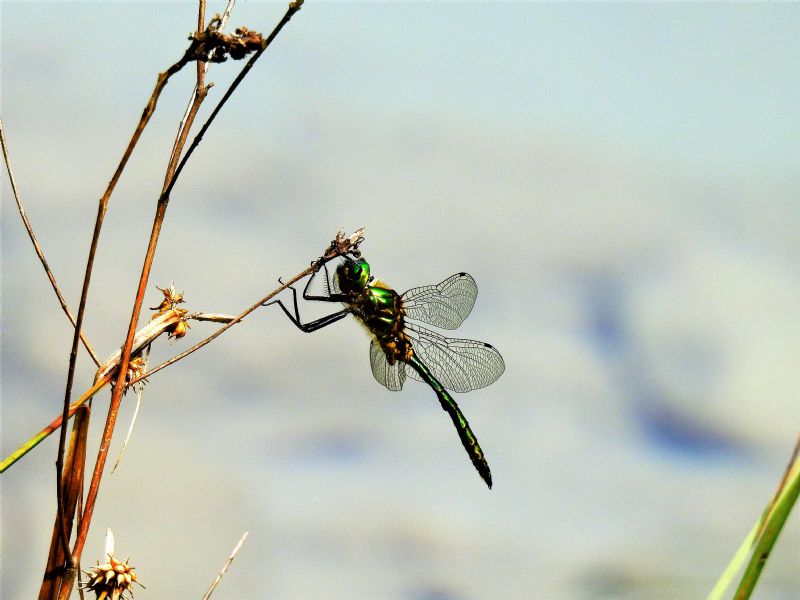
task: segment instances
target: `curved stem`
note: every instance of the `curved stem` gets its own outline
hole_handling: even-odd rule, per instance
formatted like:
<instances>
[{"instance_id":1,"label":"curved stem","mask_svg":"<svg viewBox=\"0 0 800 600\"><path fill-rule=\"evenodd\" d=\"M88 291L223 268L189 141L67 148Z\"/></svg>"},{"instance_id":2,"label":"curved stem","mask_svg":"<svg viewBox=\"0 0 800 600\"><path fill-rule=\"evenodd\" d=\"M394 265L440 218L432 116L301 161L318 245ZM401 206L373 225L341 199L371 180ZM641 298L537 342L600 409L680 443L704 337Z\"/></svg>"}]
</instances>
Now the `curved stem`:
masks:
<instances>
[{"instance_id":1,"label":"curved stem","mask_svg":"<svg viewBox=\"0 0 800 600\"><path fill-rule=\"evenodd\" d=\"M259 50L250 59L216 107L187 150L159 198L138 287L125 342L122 350L116 382L113 391L93 473L86 498L82 517L78 525L75 542L70 559L70 567L80 560L88 533L103 471L110 445L122 396L126 388L126 374L130 358L135 331L158 240L172 189L189 158L202 139L203 135L232 93L270 43L299 8L299 4L295 6L291 5L284 16ZM75 575L74 569L70 569L65 575L59 599L66 600L69 596ZM68 401L64 409L64 421L66 421L68 409ZM71 361L70 376L74 370L74 365ZM65 428L62 428L63 440Z\"/></svg>"},{"instance_id":2,"label":"curved stem","mask_svg":"<svg viewBox=\"0 0 800 600\"><path fill-rule=\"evenodd\" d=\"M2 119L0 119L0 144L9 177L9 182L24 226L60 304L63 310L74 327L77 321L70 311L40 246L28 218L18 191L10 160L6 139L2 123ZM80 339L89 353L95 363L99 366L100 362L94 350L82 332L80 332Z\"/></svg>"}]
</instances>

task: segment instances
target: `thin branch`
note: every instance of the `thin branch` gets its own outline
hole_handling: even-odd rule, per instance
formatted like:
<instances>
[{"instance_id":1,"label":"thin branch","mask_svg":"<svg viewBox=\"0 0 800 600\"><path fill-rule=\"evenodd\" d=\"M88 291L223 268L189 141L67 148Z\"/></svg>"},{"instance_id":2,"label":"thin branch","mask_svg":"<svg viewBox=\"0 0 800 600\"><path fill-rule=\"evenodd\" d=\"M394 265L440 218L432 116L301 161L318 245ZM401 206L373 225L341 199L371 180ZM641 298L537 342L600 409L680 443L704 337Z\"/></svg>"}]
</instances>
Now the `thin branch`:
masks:
<instances>
[{"instance_id":1,"label":"thin branch","mask_svg":"<svg viewBox=\"0 0 800 600\"><path fill-rule=\"evenodd\" d=\"M61 306L74 328L76 323L75 318L70 311L40 246L29 221L17 188L16 182L11 165L5 134L3 128L2 119L0 119L0 143L9 178L9 182L24 226L33 245L35 251L42 265ZM99 366L99 359L91 345L82 332L80 332L80 339L96 364Z\"/></svg>"},{"instance_id":2,"label":"thin branch","mask_svg":"<svg viewBox=\"0 0 800 600\"><path fill-rule=\"evenodd\" d=\"M169 160L162 189L164 191L174 175L175 169L187 139L190 130L199 109L207 95L208 89L204 82L205 75L208 65L206 61L196 60L196 82L186 110L184 116L181 120ZM198 36L205 28L205 11L206 5L205 0L199 0L197 30Z\"/></svg>"},{"instance_id":3,"label":"thin branch","mask_svg":"<svg viewBox=\"0 0 800 600\"><path fill-rule=\"evenodd\" d=\"M290 4L285 15L258 51L253 55L212 113L208 120L196 137L176 169L174 174L166 188L159 198L142 270L125 342L123 346L117 379L112 395L97 457L85 503L83 517L79 523L71 558L71 566L80 559L84 547L113 433L122 396L126 383L125 379L136 327L156 248L169 200L169 195L177 180L180 173L208 127L227 100L257 59L299 8L300 3ZM65 575L65 585L61 591L60 600L67 600L75 575L74 568ZM64 408L64 420L66 420L69 406L67 397Z\"/></svg>"},{"instance_id":4,"label":"thin branch","mask_svg":"<svg viewBox=\"0 0 800 600\"><path fill-rule=\"evenodd\" d=\"M303 4L302 0L292 0L287 11L268 37L262 41L260 47L251 57L231 84L193 140L176 170L175 174L166 190L161 198L168 197L179 175L193 152L202 140L204 135L223 107L256 62L284 27Z\"/></svg>"},{"instance_id":5,"label":"thin branch","mask_svg":"<svg viewBox=\"0 0 800 600\"><path fill-rule=\"evenodd\" d=\"M132 385L175 363L203 347L218 337L249 314L263 305L281 292L301 279L319 269L323 264L340 256L357 251L358 247L364 238L364 228L361 228L346 238L343 232L339 232L323 255L304 270L298 273L284 283L238 315L231 319L214 333L185 351L158 365L146 373L131 379L128 385ZM216 318L211 320L222 321Z\"/></svg>"},{"instance_id":6,"label":"thin branch","mask_svg":"<svg viewBox=\"0 0 800 600\"><path fill-rule=\"evenodd\" d=\"M312 273L315 269L313 265L294 276L284 284L271 292L257 302L229 321L212 334L185 351L177 355L158 365L146 373L132 379L128 384L131 385L147 378L153 374L169 366L195 352L215 339L234 325L238 323L246 316L263 305L266 302L295 282Z\"/></svg>"},{"instance_id":7,"label":"thin branch","mask_svg":"<svg viewBox=\"0 0 800 600\"><path fill-rule=\"evenodd\" d=\"M245 532L242 536L213 582L201 600L208 600L225 574L235 558L242 546L249 533L250 532Z\"/></svg>"},{"instance_id":8,"label":"thin branch","mask_svg":"<svg viewBox=\"0 0 800 600\"><path fill-rule=\"evenodd\" d=\"M193 59L193 54L196 44L193 42L182 58L158 76L156 85L137 126L115 172L98 204L98 210L89 250L71 350L63 404L62 422L66 421L68 417L77 356L77 347L83 323L94 261L104 218L110 198L143 131L155 110L157 102L170 77L177 72L188 62ZM62 483L63 464L66 441L66 428L61 428L56 466L57 474L57 507L62 525L62 539L69 568L74 572L75 561L69 550L69 540L67 536L66 517L63 510Z\"/></svg>"},{"instance_id":9,"label":"thin branch","mask_svg":"<svg viewBox=\"0 0 800 600\"><path fill-rule=\"evenodd\" d=\"M192 115L196 100L200 94L199 90L203 90L203 96L205 96L214 83L204 86L204 80L209 68L209 63L205 61L198 61L198 67L197 82L195 86L191 97L188 102L178 128L178 133L173 148L165 182L171 177L174 172L174 168L180 155L179 149L185 144L186 136L181 133L185 131L188 133L189 128L186 125ZM225 10L220 20L219 29L221 32L225 28L235 4L235 0L228 0ZM203 25L205 8L203 0L201 0L198 19L198 29L202 29Z\"/></svg>"},{"instance_id":10,"label":"thin branch","mask_svg":"<svg viewBox=\"0 0 800 600\"><path fill-rule=\"evenodd\" d=\"M149 323L137 332L134 342L132 353L136 355L149 345L158 337L169 330L182 319L181 315L175 311L167 311ZM72 417L78 408L88 401L114 377L120 361L121 350L117 350L112 356L103 363L95 376L95 383L77 400L71 404L68 413L68 418ZM0 463L0 474L5 471L47 437L60 427L63 421L63 415L60 414L48 425L26 442ZM216 320L224 317L224 315L197 313L205 317L212 317L205 320Z\"/></svg>"}]
</instances>

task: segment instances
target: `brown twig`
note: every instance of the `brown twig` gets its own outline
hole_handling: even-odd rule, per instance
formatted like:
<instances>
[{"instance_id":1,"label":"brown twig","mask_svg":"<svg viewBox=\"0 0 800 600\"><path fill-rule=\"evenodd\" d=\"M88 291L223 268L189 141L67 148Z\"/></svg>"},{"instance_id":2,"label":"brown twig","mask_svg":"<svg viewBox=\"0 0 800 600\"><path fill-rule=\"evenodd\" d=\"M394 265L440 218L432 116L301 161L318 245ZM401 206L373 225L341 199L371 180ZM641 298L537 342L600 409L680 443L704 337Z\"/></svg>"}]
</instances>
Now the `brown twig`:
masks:
<instances>
[{"instance_id":1,"label":"brown twig","mask_svg":"<svg viewBox=\"0 0 800 600\"><path fill-rule=\"evenodd\" d=\"M82 518L79 523L71 558L70 566L80 559L85 543L113 433L122 395L125 389L125 379L136 327L157 244L169 201L169 195L188 159L201 140L202 136L227 100L258 58L299 8L300 4L290 4L289 9L273 31L247 63L216 107L186 152L158 200L156 212L140 278L126 338L122 351L116 384L113 390L99 449L86 499ZM73 568L67 574L59 596L60 600L67 600L75 575ZM198 44L199 34L194 37L192 46L186 55L193 49L195 59L203 59ZM64 410L64 421L69 407L67 398ZM71 372L75 370L71 361Z\"/></svg>"},{"instance_id":2,"label":"brown twig","mask_svg":"<svg viewBox=\"0 0 800 600\"><path fill-rule=\"evenodd\" d=\"M294 276L238 315L231 319L214 333L183 352L158 365L147 372L131 379L128 385L132 385L171 365L198 350L212 341L252 312L262 306L278 294L301 279L319 269L323 264L339 256L357 251L359 245L364 239L364 228L361 228L346 238L343 232L339 232L329 247L320 258L315 261L307 268Z\"/></svg>"},{"instance_id":3,"label":"brown twig","mask_svg":"<svg viewBox=\"0 0 800 600\"><path fill-rule=\"evenodd\" d=\"M86 447L90 410L89 406L81 406L74 421L70 442L69 450L66 455L63 486L65 491L65 505L68 509L67 516L68 534L71 530L74 515L81 493L86 453ZM56 595L62 579L66 558L59 540L60 536L60 524L57 518L54 524L48 561L39 598L48 599Z\"/></svg>"},{"instance_id":4,"label":"brown twig","mask_svg":"<svg viewBox=\"0 0 800 600\"><path fill-rule=\"evenodd\" d=\"M74 327L77 322L68 307L59 287L40 246L29 221L21 199L11 165L5 134L3 128L2 119L0 119L0 143L9 178L9 182L24 226L60 304L63 310ZM82 332L80 332L80 339L96 364L99 366L99 359L91 345Z\"/></svg>"},{"instance_id":5,"label":"brown twig","mask_svg":"<svg viewBox=\"0 0 800 600\"><path fill-rule=\"evenodd\" d=\"M173 310L162 313L137 332L134 341L132 355L137 356L158 337L166 332L170 332L174 326L184 318L194 318L198 320L204 320L226 322L234 317L227 315L200 313L185 316ZM68 414L68 418L72 417L78 408L87 402L115 376L121 356L121 349L119 349L101 365L96 374L94 384L77 400L71 404ZM0 463L0 473L5 471L47 437L60 427L63 421L63 415L59 414L52 422L36 434Z\"/></svg>"},{"instance_id":6,"label":"brown twig","mask_svg":"<svg viewBox=\"0 0 800 600\"><path fill-rule=\"evenodd\" d=\"M286 13L266 39L261 41L259 49L255 51L251 57L231 84L213 110L209 117L193 140L176 170L175 175L163 195L168 196L178 177L190 156L202 140L204 135L223 107L256 62L284 27L303 4L302 0L293 0L289 5Z\"/></svg>"},{"instance_id":7,"label":"brown twig","mask_svg":"<svg viewBox=\"0 0 800 600\"><path fill-rule=\"evenodd\" d=\"M184 116L179 125L178 132L170 156L165 176L162 192L166 189L174 175L177 164L188 137L189 132L201 105L207 96L208 90L204 83L204 79L208 63L202 60L196 60L196 83ZM198 10L197 36L201 34L205 26L205 0L200 0Z\"/></svg>"},{"instance_id":8,"label":"brown twig","mask_svg":"<svg viewBox=\"0 0 800 600\"><path fill-rule=\"evenodd\" d=\"M143 131L155 110L157 102L170 77L181 69L188 62L193 59L196 44L192 43L181 59L159 75L154 89L119 164L98 204L98 210L89 250L71 350L62 411L62 422L66 421L68 417L77 356L77 347L83 323L94 261L99 241L99 237L109 200ZM66 516L64 512L61 486L66 438L66 428L61 428L56 466L57 474L57 507L62 525L62 539L69 568L74 570L75 561L69 550L69 538L67 537Z\"/></svg>"}]
</instances>

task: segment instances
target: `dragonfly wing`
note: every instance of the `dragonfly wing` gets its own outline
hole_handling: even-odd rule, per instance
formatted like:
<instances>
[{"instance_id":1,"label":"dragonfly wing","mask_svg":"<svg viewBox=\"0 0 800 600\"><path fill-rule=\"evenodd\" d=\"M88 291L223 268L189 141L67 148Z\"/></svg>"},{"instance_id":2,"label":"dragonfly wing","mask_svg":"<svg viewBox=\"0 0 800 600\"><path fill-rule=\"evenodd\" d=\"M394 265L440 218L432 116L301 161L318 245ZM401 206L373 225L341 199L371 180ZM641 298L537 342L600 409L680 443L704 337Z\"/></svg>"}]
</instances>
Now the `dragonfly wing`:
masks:
<instances>
[{"instance_id":1,"label":"dragonfly wing","mask_svg":"<svg viewBox=\"0 0 800 600\"><path fill-rule=\"evenodd\" d=\"M476 300L478 289L474 279L468 274L463 272L451 276L438 284L418 287L410 289L402 296L403 308L406 315L410 318L444 329L454 329L460 326L470 313Z\"/></svg>"},{"instance_id":2,"label":"dragonfly wing","mask_svg":"<svg viewBox=\"0 0 800 600\"><path fill-rule=\"evenodd\" d=\"M415 354L426 365L445 388L457 392L465 392L484 387L496 381L505 369L504 361L497 349L487 343L465 339L448 338L415 324L406 323L406 332L411 337ZM423 380L415 370L407 370L408 375L417 380Z\"/></svg>"},{"instance_id":3,"label":"dragonfly wing","mask_svg":"<svg viewBox=\"0 0 800 600\"><path fill-rule=\"evenodd\" d=\"M388 389L392 391L397 391L401 390L406 378L406 373L405 364L400 362L390 365L383 350L377 340L373 339L370 345L370 362L373 374L376 380Z\"/></svg>"}]
</instances>

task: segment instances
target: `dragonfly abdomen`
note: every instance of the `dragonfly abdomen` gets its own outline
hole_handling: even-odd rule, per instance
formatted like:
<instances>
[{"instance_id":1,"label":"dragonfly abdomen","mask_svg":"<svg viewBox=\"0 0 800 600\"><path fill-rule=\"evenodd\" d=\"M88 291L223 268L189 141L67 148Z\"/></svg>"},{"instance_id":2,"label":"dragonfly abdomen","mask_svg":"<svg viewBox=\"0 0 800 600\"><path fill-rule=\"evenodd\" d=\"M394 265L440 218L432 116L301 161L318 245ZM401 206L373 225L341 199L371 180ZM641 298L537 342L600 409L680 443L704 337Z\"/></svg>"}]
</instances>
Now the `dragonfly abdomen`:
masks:
<instances>
[{"instance_id":1,"label":"dragonfly abdomen","mask_svg":"<svg viewBox=\"0 0 800 600\"><path fill-rule=\"evenodd\" d=\"M413 355L405 362L415 370L425 382L429 384L436 393L442 407L449 415L458 433L459 437L473 464L488 486L492 488L492 481L491 472L482 449L465 416L461 411L454 399L433 375L427 366Z\"/></svg>"}]
</instances>

